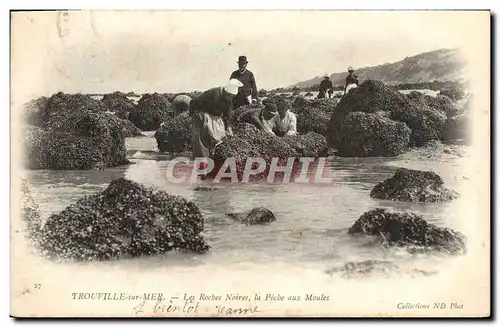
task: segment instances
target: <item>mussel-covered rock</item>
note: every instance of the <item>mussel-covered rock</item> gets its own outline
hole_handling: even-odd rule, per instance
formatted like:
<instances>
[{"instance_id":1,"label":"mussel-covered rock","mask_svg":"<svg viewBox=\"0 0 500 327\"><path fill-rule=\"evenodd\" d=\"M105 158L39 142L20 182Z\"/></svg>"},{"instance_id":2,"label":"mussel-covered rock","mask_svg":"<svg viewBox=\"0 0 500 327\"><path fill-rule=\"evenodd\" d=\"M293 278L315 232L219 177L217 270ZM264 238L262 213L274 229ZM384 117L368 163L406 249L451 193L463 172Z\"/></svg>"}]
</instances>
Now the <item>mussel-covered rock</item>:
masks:
<instances>
[{"instance_id":1,"label":"mussel-covered rock","mask_svg":"<svg viewBox=\"0 0 500 327\"><path fill-rule=\"evenodd\" d=\"M146 94L141 97L134 111L131 112L128 119L137 127L144 131L148 131L157 130L163 122L171 119L172 105L164 95L156 93L152 94Z\"/></svg>"},{"instance_id":2,"label":"mussel-covered rock","mask_svg":"<svg viewBox=\"0 0 500 327\"><path fill-rule=\"evenodd\" d=\"M339 135L337 139L336 146L339 156L356 157L396 156L406 151L410 138L411 130L403 123L394 121L381 115L361 112L353 112L346 115L342 123L335 132Z\"/></svg>"},{"instance_id":3,"label":"mussel-covered rock","mask_svg":"<svg viewBox=\"0 0 500 327\"><path fill-rule=\"evenodd\" d=\"M466 251L465 237L464 235L451 229L438 227L426 221L420 216L410 212L394 212L381 208L377 208L363 214L353 225L349 230L349 234L354 235L370 235L379 237L382 241L391 246L419 246L446 251L452 253L460 253Z\"/></svg>"},{"instance_id":4,"label":"mussel-covered rock","mask_svg":"<svg viewBox=\"0 0 500 327\"><path fill-rule=\"evenodd\" d=\"M257 207L250 210L239 213L228 213L227 215L232 218L246 225L266 224L272 222L276 220L276 217L272 211L264 207Z\"/></svg>"},{"instance_id":5,"label":"mussel-covered rock","mask_svg":"<svg viewBox=\"0 0 500 327\"><path fill-rule=\"evenodd\" d=\"M336 148L345 136L339 132L346 116L352 112L362 112L366 113L389 112L388 118L392 120L405 123L411 130L409 146L421 146L431 140L439 140L446 118L445 113L419 102L414 101L409 97L402 94L395 89L379 81L371 80L367 80L344 96L338 104L330 120L328 132L328 140L330 145Z\"/></svg>"},{"instance_id":6,"label":"mussel-covered rock","mask_svg":"<svg viewBox=\"0 0 500 327\"><path fill-rule=\"evenodd\" d=\"M396 172L394 176L376 185L369 194L372 198L411 202L440 202L452 200L458 196L456 192L443 187L444 183L440 176L435 173L428 171L413 170L404 168L400 168Z\"/></svg>"},{"instance_id":7,"label":"mussel-covered rock","mask_svg":"<svg viewBox=\"0 0 500 327\"><path fill-rule=\"evenodd\" d=\"M155 136L158 148L160 152L179 153L192 150L191 138L192 134L192 121L189 112L185 111L171 119L167 120L155 133Z\"/></svg>"},{"instance_id":8,"label":"mussel-covered rock","mask_svg":"<svg viewBox=\"0 0 500 327\"><path fill-rule=\"evenodd\" d=\"M100 101L107 107L108 111L112 112L118 117L122 119L128 119L130 112L134 111L136 106L133 100L129 99L125 93L118 91L112 93L104 95Z\"/></svg>"},{"instance_id":9,"label":"mussel-covered rock","mask_svg":"<svg viewBox=\"0 0 500 327\"><path fill-rule=\"evenodd\" d=\"M272 159L273 158L278 158L278 166L285 166L288 158L298 158L298 153L282 138L266 132L258 131L253 125L247 124L239 124L233 136L226 136L221 143L214 150L212 157L216 168L211 172L210 176L215 177L228 158L234 158L236 166L236 172L239 180L242 179L245 166L249 157L256 157L264 159L266 163L266 168L263 172L256 175L255 177L267 177Z\"/></svg>"},{"instance_id":10,"label":"mussel-covered rock","mask_svg":"<svg viewBox=\"0 0 500 327\"><path fill-rule=\"evenodd\" d=\"M283 140L297 152L300 157L324 157L328 156L328 149L326 139L323 135L314 132L310 132L304 135L292 135L284 136Z\"/></svg>"},{"instance_id":11,"label":"mussel-covered rock","mask_svg":"<svg viewBox=\"0 0 500 327\"><path fill-rule=\"evenodd\" d=\"M427 106L445 114L448 117L454 116L458 113L459 109L453 102L450 98L444 95L438 95L434 97L429 95L425 95L417 91L411 91L407 96L412 100L422 105Z\"/></svg>"},{"instance_id":12,"label":"mussel-covered rock","mask_svg":"<svg viewBox=\"0 0 500 327\"><path fill-rule=\"evenodd\" d=\"M114 258L156 254L178 249L183 249L203 253L210 249L200 234L203 230L203 217L197 205L179 196L173 196L161 191L146 187L121 177L112 181L107 189L95 195L84 197L58 214L50 216L43 228L41 246L50 256L63 259L86 260L98 260Z\"/></svg>"},{"instance_id":13,"label":"mussel-covered rock","mask_svg":"<svg viewBox=\"0 0 500 327\"><path fill-rule=\"evenodd\" d=\"M305 134L311 131L326 136L331 115L335 111L336 103L333 99L321 99L309 100L299 97L293 103L292 111L297 115L297 130L299 134Z\"/></svg>"},{"instance_id":14,"label":"mussel-covered rock","mask_svg":"<svg viewBox=\"0 0 500 327\"><path fill-rule=\"evenodd\" d=\"M126 157L126 151L123 133L120 126L114 125L110 128L100 124L93 125L88 119L85 124L84 120L78 131L70 132L45 129L30 125L23 127L23 161L26 168L31 169L74 170L81 170L98 169L128 164L129 162Z\"/></svg>"}]
</instances>

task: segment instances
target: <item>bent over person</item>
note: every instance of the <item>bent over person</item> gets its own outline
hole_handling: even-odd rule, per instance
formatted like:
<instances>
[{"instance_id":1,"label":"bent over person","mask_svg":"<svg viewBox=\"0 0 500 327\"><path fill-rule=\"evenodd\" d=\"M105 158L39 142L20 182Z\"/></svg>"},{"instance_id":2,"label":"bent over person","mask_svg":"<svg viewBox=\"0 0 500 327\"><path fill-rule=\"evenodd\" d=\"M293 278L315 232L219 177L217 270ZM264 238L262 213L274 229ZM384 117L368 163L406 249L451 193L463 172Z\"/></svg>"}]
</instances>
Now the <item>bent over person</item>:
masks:
<instances>
[{"instance_id":1,"label":"bent over person","mask_svg":"<svg viewBox=\"0 0 500 327\"><path fill-rule=\"evenodd\" d=\"M209 89L191 100L190 105L190 111L192 118L192 137L193 157L210 157L216 145L219 144L226 135L232 135L232 128L230 124L233 108L233 99L238 93L238 89L242 84L237 80L232 79L227 85Z\"/></svg>"}]
</instances>

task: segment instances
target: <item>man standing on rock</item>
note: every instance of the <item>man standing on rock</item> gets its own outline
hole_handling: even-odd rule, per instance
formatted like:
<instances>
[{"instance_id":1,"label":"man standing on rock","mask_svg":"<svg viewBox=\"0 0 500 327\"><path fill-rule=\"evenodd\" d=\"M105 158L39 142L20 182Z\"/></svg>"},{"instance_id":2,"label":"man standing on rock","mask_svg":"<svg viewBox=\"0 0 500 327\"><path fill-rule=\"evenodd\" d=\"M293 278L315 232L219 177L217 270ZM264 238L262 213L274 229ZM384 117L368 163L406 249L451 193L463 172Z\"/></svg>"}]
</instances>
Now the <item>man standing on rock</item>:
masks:
<instances>
[{"instance_id":1,"label":"man standing on rock","mask_svg":"<svg viewBox=\"0 0 500 327\"><path fill-rule=\"evenodd\" d=\"M354 69L353 67L349 67L348 70L348 75L346 78L345 91L344 95L348 94L349 91L354 88L357 88L359 84L359 80L356 74L354 74Z\"/></svg>"},{"instance_id":2,"label":"man standing on rock","mask_svg":"<svg viewBox=\"0 0 500 327\"><path fill-rule=\"evenodd\" d=\"M250 72L247 68L248 61L246 56L239 56L238 63L239 69L235 71L231 74L230 79L236 79L240 81L243 85L239 90L238 95L234 99L234 106L235 108L252 103L252 98L256 99L257 102L261 102L258 96L258 92L254 75L251 71Z\"/></svg>"},{"instance_id":3,"label":"man standing on rock","mask_svg":"<svg viewBox=\"0 0 500 327\"><path fill-rule=\"evenodd\" d=\"M232 128L230 124L231 118L233 111L233 99L238 93L238 88L242 86L242 83L232 78L227 85L220 87L212 88L204 92L200 95L192 99L190 103L190 111L192 118L192 136L193 158L200 157L208 158L212 153L216 145L219 144L226 135L232 135Z\"/></svg>"},{"instance_id":4,"label":"man standing on rock","mask_svg":"<svg viewBox=\"0 0 500 327\"><path fill-rule=\"evenodd\" d=\"M319 99L329 97L329 95L327 92L328 90L333 89L333 86L331 80L330 80L328 75L325 74L324 78L321 82L319 88L318 100Z\"/></svg>"}]
</instances>

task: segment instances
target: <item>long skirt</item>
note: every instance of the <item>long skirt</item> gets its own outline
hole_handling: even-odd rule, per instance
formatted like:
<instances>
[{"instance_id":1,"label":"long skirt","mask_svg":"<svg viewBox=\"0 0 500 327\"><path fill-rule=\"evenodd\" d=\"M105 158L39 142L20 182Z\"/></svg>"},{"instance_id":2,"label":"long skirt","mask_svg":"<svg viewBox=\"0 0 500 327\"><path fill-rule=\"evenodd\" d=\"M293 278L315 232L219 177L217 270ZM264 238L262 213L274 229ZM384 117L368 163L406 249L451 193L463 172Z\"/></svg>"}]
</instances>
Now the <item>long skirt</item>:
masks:
<instances>
[{"instance_id":1,"label":"long skirt","mask_svg":"<svg viewBox=\"0 0 500 327\"><path fill-rule=\"evenodd\" d=\"M345 92L345 94L348 94L350 90L358 87L357 85L353 83L354 84L351 84L347 85Z\"/></svg>"},{"instance_id":2,"label":"long skirt","mask_svg":"<svg viewBox=\"0 0 500 327\"><path fill-rule=\"evenodd\" d=\"M212 153L216 145L218 145L226 135L224 122L221 116L214 116L207 113L199 112L192 112L192 136L193 158L200 157L208 158Z\"/></svg>"}]
</instances>

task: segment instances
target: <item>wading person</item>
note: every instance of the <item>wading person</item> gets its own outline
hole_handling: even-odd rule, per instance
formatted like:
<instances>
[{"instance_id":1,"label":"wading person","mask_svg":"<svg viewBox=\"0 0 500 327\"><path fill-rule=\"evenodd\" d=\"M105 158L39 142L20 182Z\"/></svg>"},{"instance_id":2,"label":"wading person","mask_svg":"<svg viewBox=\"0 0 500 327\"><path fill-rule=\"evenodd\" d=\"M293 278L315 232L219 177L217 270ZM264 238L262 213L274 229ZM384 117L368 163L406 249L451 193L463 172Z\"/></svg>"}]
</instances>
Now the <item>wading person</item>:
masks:
<instances>
[{"instance_id":1,"label":"wading person","mask_svg":"<svg viewBox=\"0 0 500 327\"><path fill-rule=\"evenodd\" d=\"M240 81L243 85L239 90L238 95L234 98L233 102L235 108L252 103L252 98L259 102L258 92L254 75L251 71L250 72L247 68L248 61L246 56L240 56L238 59L238 65L239 69L235 71L231 74L230 79L236 79Z\"/></svg>"},{"instance_id":2,"label":"wading person","mask_svg":"<svg viewBox=\"0 0 500 327\"><path fill-rule=\"evenodd\" d=\"M346 77L345 90L344 95L348 94L349 91L354 88L357 88L359 84L359 80L356 74L354 74L354 69L351 67L349 67L348 70L348 76Z\"/></svg>"},{"instance_id":3,"label":"wading person","mask_svg":"<svg viewBox=\"0 0 500 327\"><path fill-rule=\"evenodd\" d=\"M237 120L240 122L251 124L261 131L264 131L273 134L276 129L278 120L279 120L278 115L277 106L274 100L270 99L263 100L264 108L257 108L246 111L239 116Z\"/></svg>"},{"instance_id":4,"label":"wading person","mask_svg":"<svg viewBox=\"0 0 500 327\"><path fill-rule=\"evenodd\" d=\"M330 80L328 75L325 75L323 80L321 82L319 88L319 92L318 97L319 99L329 97L329 95L328 91L333 88L333 86L331 80Z\"/></svg>"},{"instance_id":5,"label":"wading person","mask_svg":"<svg viewBox=\"0 0 500 327\"><path fill-rule=\"evenodd\" d=\"M296 135L297 133L297 119L295 114L290 111L291 107L290 103L283 99L279 99L277 102L278 117L276 122L275 133L277 136L281 136Z\"/></svg>"},{"instance_id":6,"label":"wading person","mask_svg":"<svg viewBox=\"0 0 500 327\"><path fill-rule=\"evenodd\" d=\"M204 92L200 95L192 99L190 103L190 111L192 118L192 137L193 157L210 157L216 145L219 144L226 135L232 135L232 128L230 124L233 108L233 99L238 93L238 89L242 84L237 80L232 79L227 85L210 89Z\"/></svg>"}]
</instances>

